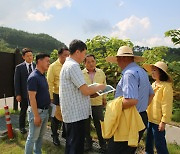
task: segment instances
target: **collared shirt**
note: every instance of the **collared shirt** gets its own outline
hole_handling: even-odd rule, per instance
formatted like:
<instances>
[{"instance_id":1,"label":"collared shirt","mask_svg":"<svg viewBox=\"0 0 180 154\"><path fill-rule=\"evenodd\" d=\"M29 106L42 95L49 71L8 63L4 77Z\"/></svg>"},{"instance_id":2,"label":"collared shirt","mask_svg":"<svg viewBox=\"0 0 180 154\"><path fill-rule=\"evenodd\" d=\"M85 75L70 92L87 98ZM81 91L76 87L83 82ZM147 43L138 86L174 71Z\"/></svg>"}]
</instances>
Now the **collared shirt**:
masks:
<instances>
[{"instance_id":1,"label":"collared shirt","mask_svg":"<svg viewBox=\"0 0 180 154\"><path fill-rule=\"evenodd\" d=\"M87 84L89 85L93 83L106 84L106 77L104 73L101 69L95 68L95 74L93 80L93 82L90 77L87 69L86 68L81 72L83 72L84 78ZM89 99L91 100L91 105L93 106L97 106L102 105L102 101L103 97L106 97L104 96L99 96L97 97Z\"/></svg>"},{"instance_id":2,"label":"collared shirt","mask_svg":"<svg viewBox=\"0 0 180 154\"><path fill-rule=\"evenodd\" d=\"M138 101L136 107L139 112L143 112L146 111L148 104L149 100L149 96L154 93L148 78L148 76L144 69L143 69L134 62L133 62L126 66L125 68L122 72L122 77L117 86L116 89L115 97L123 96L124 98L137 99Z\"/></svg>"},{"instance_id":3,"label":"collared shirt","mask_svg":"<svg viewBox=\"0 0 180 154\"><path fill-rule=\"evenodd\" d=\"M55 62L50 65L48 70L47 73L47 79L49 87L50 98L53 99L53 93L58 94L59 94L59 78L60 72L62 68L62 64L60 62L58 58Z\"/></svg>"},{"instance_id":4,"label":"collared shirt","mask_svg":"<svg viewBox=\"0 0 180 154\"><path fill-rule=\"evenodd\" d=\"M161 81L161 82L157 84L153 83L152 86L155 93L155 96L154 96L152 101L149 105L147 110L148 116L148 121L153 123L158 124L161 122L168 123L171 121L172 110L173 98L173 94L172 83L168 82L165 82Z\"/></svg>"},{"instance_id":5,"label":"collared shirt","mask_svg":"<svg viewBox=\"0 0 180 154\"><path fill-rule=\"evenodd\" d=\"M32 61L31 63L28 63L25 61L26 67L28 71L29 74L29 65L31 64L31 68L33 72L34 69Z\"/></svg>"},{"instance_id":6,"label":"collared shirt","mask_svg":"<svg viewBox=\"0 0 180 154\"><path fill-rule=\"evenodd\" d=\"M36 95L37 107L42 109L45 108L49 107L50 103L50 97L48 89L48 85L45 75L40 72L39 70L35 69L29 76L27 82L27 87L28 91L35 91L36 93Z\"/></svg>"},{"instance_id":7,"label":"collared shirt","mask_svg":"<svg viewBox=\"0 0 180 154\"><path fill-rule=\"evenodd\" d=\"M70 123L75 122L86 119L89 117L90 113L90 100L89 96L87 96L83 95L79 88L86 83L83 76L80 66L76 61L69 57L68 57L63 65L63 66L60 73L60 84L61 82L60 91L60 104L62 113L63 121L66 123Z\"/></svg>"}]
</instances>

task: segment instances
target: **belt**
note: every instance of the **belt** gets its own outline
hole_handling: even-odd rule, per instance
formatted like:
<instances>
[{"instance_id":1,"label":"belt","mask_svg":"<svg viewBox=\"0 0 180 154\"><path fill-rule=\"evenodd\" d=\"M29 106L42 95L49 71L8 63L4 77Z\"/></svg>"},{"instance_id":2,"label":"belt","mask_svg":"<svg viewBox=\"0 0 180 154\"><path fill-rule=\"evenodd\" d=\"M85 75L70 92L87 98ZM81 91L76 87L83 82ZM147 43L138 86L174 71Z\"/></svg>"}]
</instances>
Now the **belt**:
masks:
<instances>
[{"instance_id":1,"label":"belt","mask_svg":"<svg viewBox=\"0 0 180 154\"><path fill-rule=\"evenodd\" d=\"M48 107L38 107L38 109L47 110L49 109L49 105Z\"/></svg>"}]
</instances>

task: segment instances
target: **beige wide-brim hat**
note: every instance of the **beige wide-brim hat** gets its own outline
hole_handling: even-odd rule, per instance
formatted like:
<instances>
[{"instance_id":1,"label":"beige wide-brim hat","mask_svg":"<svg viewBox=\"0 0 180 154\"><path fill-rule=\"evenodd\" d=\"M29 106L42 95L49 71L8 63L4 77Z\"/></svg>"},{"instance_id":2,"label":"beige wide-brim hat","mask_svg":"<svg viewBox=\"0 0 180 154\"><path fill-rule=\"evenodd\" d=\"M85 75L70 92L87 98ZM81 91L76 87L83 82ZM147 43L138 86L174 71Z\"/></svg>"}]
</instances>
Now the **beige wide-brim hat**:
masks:
<instances>
[{"instance_id":1,"label":"beige wide-brim hat","mask_svg":"<svg viewBox=\"0 0 180 154\"><path fill-rule=\"evenodd\" d=\"M140 62L144 61L144 58L140 56L135 56L133 53L133 52L132 48L131 48L127 46L121 46L118 50L118 51L116 56L112 56L106 57L106 61L108 62L115 63L117 64L118 62L117 61L117 57L123 56L124 57L134 57L134 61L136 62Z\"/></svg>"},{"instance_id":2,"label":"beige wide-brim hat","mask_svg":"<svg viewBox=\"0 0 180 154\"><path fill-rule=\"evenodd\" d=\"M160 69L166 73L168 75L169 81L173 81L172 80L170 76L167 72L168 68L167 64L161 61L159 61L154 64L143 64L144 69L150 74L152 74L152 66L154 66Z\"/></svg>"}]
</instances>

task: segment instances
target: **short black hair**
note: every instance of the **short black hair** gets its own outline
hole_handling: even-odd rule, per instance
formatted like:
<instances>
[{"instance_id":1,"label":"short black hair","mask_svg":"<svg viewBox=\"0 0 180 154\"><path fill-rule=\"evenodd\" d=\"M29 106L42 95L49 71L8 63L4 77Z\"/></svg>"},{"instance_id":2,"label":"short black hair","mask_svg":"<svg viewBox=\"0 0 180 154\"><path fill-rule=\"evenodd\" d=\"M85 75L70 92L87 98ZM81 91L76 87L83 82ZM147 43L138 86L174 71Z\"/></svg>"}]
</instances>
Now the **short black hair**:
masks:
<instances>
[{"instance_id":1,"label":"short black hair","mask_svg":"<svg viewBox=\"0 0 180 154\"><path fill-rule=\"evenodd\" d=\"M38 63L38 59L39 61L41 58L41 60L47 57L50 57L50 55L45 53L40 53L36 55L36 64Z\"/></svg>"},{"instance_id":2,"label":"short black hair","mask_svg":"<svg viewBox=\"0 0 180 154\"><path fill-rule=\"evenodd\" d=\"M58 50L58 55L60 55L64 52L62 51L68 50L68 51L70 50L66 47L62 47L62 48Z\"/></svg>"},{"instance_id":3,"label":"short black hair","mask_svg":"<svg viewBox=\"0 0 180 154\"><path fill-rule=\"evenodd\" d=\"M23 57L27 52L31 52L32 54L32 50L29 48L24 48L23 47L22 52Z\"/></svg>"},{"instance_id":4,"label":"short black hair","mask_svg":"<svg viewBox=\"0 0 180 154\"><path fill-rule=\"evenodd\" d=\"M86 58L88 57L92 57L96 60L95 56L92 54L87 54L85 57L84 62L86 62Z\"/></svg>"},{"instance_id":5,"label":"short black hair","mask_svg":"<svg viewBox=\"0 0 180 154\"><path fill-rule=\"evenodd\" d=\"M168 75L162 70L163 69L158 68L159 72L159 80L162 81L168 81L169 79Z\"/></svg>"},{"instance_id":6,"label":"short black hair","mask_svg":"<svg viewBox=\"0 0 180 154\"><path fill-rule=\"evenodd\" d=\"M80 40L75 39L75 40L72 41L69 46L69 50L71 55L75 53L77 49L78 50L81 52L88 49L87 48L87 47L85 43Z\"/></svg>"}]
</instances>

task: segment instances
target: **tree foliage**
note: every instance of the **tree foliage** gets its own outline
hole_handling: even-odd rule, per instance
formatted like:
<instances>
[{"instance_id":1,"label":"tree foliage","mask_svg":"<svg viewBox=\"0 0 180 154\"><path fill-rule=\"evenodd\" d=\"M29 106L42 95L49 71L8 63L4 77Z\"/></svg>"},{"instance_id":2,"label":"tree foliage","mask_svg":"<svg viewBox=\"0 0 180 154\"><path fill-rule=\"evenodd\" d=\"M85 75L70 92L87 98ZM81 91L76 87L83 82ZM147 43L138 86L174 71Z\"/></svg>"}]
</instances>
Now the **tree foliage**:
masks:
<instances>
[{"instance_id":1,"label":"tree foliage","mask_svg":"<svg viewBox=\"0 0 180 154\"><path fill-rule=\"evenodd\" d=\"M162 61L163 59L163 57L165 57L168 51L168 47L160 46L162 47L155 47L151 49L145 50L143 53L143 58L144 56L146 60L145 63L149 64L153 64L158 61Z\"/></svg>"},{"instance_id":2,"label":"tree foliage","mask_svg":"<svg viewBox=\"0 0 180 154\"><path fill-rule=\"evenodd\" d=\"M172 30L170 30L166 32L165 33L165 37L170 37L172 42L173 42L175 46L176 45L180 44L180 30L176 29Z\"/></svg>"},{"instance_id":3,"label":"tree foliage","mask_svg":"<svg viewBox=\"0 0 180 154\"><path fill-rule=\"evenodd\" d=\"M12 53L16 50L15 49L9 48L9 44L7 43L2 39L0 39L0 52L7 52Z\"/></svg>"},{"instance_id":4,"label":"tree foliage","mask_svg":"<svg viewBox=\"0 0 180 154\"><path fill-rule=\"evenodd\" d=\"M30 48L35 52L43 52L50 53L55 49L57 49L65 46L65 44L50 36L46 34L35 34L22 31L21 31L14 29L4 27L0 27L0 39L2 39L7 43L8 43L10 48L15 48L17 47L21 49L25 47L29 47Z\"/></svg>"},{"instance_id":5,"label":"tree foliage","mask_svg":"<svg viewBox=\"0 0 180 154\"><path fill-rule=\"evenodd\" d=\"M52 63L57 60L58 56L58 51L59 50L55 49L51 52L50 56L51 62Z\"/></svg>"}]
</instances>

